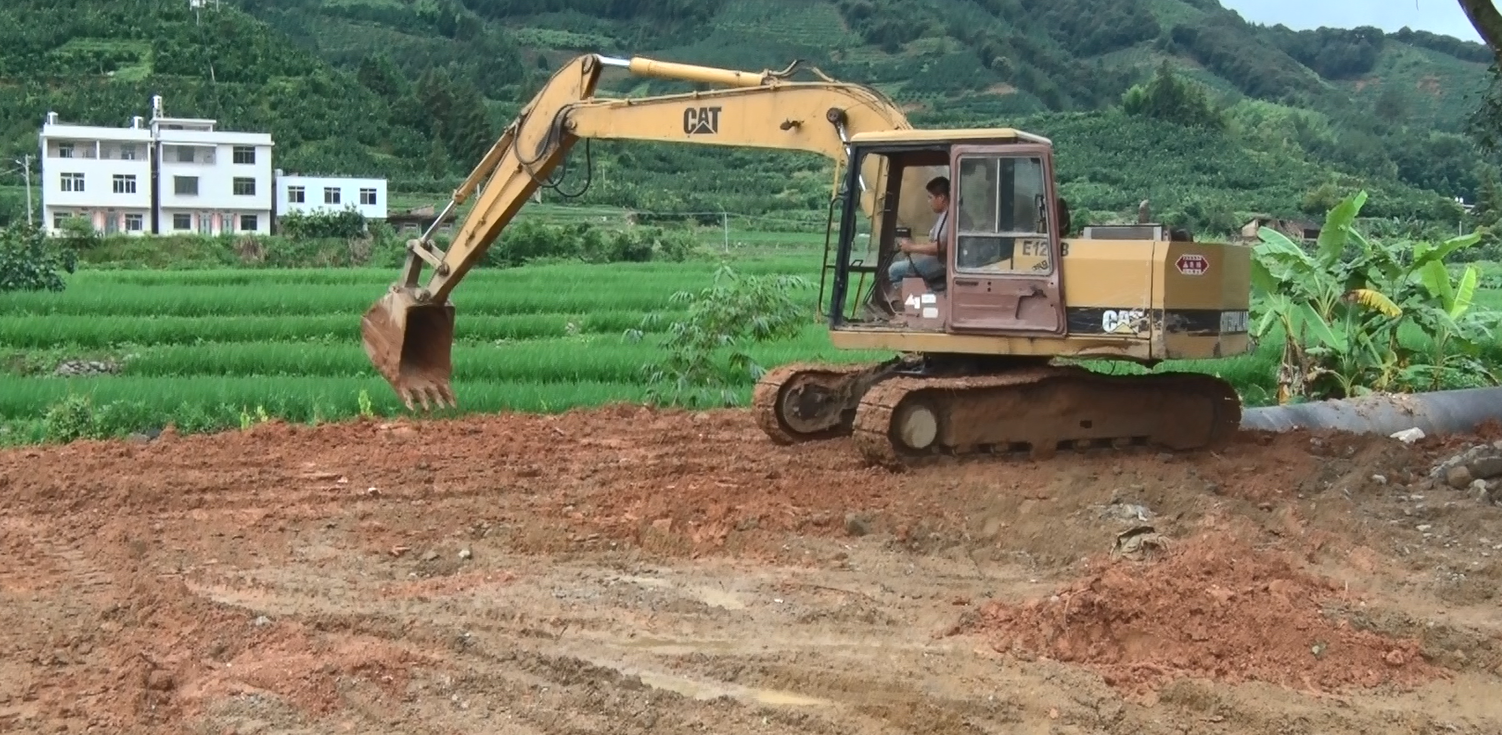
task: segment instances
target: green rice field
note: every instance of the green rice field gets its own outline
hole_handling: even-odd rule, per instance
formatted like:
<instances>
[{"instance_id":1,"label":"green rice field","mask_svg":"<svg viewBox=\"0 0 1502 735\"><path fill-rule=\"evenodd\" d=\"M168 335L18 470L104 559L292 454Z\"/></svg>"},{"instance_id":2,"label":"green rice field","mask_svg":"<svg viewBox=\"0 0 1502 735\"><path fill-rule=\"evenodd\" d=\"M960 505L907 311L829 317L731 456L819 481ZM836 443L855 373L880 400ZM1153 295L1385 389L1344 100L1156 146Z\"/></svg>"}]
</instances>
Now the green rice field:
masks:
<instances>
[{"instance_id":1,"label":"green rice field","mask_svg":"<svg viewBox=\"0 0 1502 735\"><path fill-rule=\"evenodd\" d=\"M224 269L175 271L143 270L82 271L69 277L66 291L0 293L0 443L33 443L57 432L48 426L68 418L57 406L86 399L95 435L121 435L174 423L183 433L234 428L268 416L300 422L336 420L363 412L392 417L406 410L366 358L359 341L360 316L396 276L392 269ZM457 309L454 386L463 412L552 411L646 398L642 367L660 356L661 331L637 342L624 336L653 311L664 316L664 326L680 315L669 296L710 285L717 264L711 262L592 265L567 264L472 272L453 296ZM1220 374L1235 383L1252 406L1270 402L1277 346L1266 343L1253 355L1199 364L1163 365L1160 369L1191 369ZM796 340L754 347L753 356L765 367L797 360L855 361L888 357L883 353L845 353L834 350L812 313L816 294L809 292L810 322ZM740 257L733 267L745 274L791 273L816 278L821 257L817 249ZM64 360L108 361L121 366L116 374L64 378L53 373ZM750 396L751 375L734 375L743 401ZM1496 292L1483 297L1496 304Z\"/></svg>"},{"instance_id":2,"label":"green rice field","mask_svg":"<svg viewBox=\"0 0 1502 735\"><path fill-rule=\"evenodd\" d=\"M396 275L393 269L183 270L177 271L129 270L82 271L69 277L66 291L0 293L0 348L6 361L0 375L0 443L32 442L45 436L48 410L71 396L87 398L113 434L176 424L180 432L233 428L263 415L301 422L342 419L367 410L378 415L397 415L406 409L367 359L360 345L359 318ZM661 356L656 333L638 342L625 338L651 312L666 317L663 328L682 313L668 300L675 291L700 289L712 283L715 262L541 266L472 272L452 298L457 306L454 384L463 412L550 411L646 398L642 367ZM858 360L885 355L836 353L811 315L809 325L797 340L758 347L752 352L764 366L805 359ZM816 276L818 254L766 255L736 263L738 273L794 273ZM116 375L56 377L55 367L64 360L108 361L122 366ZM747 397L753 380L747 374L739 380Z\"/></svg>"}]
</instances>

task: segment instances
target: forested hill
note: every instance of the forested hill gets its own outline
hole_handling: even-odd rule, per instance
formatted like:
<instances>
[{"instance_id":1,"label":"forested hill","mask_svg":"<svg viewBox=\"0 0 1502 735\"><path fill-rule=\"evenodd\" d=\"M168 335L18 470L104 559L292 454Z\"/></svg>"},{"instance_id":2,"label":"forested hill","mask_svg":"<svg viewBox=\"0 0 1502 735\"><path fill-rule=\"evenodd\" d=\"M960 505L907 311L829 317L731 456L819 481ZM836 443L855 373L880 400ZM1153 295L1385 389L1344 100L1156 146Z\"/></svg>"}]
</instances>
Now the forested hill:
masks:
<instances>
[{"instance_id":1,"label":"forested hill","mask_svg":"<svg viewBox=\"0 0 1502 735\"><path fill-rule=\"evenodd\" d=\"M516 109L557 65L580 52L595 51L759 70L803 60L838 78L876 85L904 105L915 125L1008 124L1032 128L1057 139L1067 192L1085 210L1127 212L1144 196L1181 218L1222 228L1247 212L1312 212L1358 184L1376 191L1369 213L1444 219L1452 195L1472 201L1488 186L1465 125L1490 80L1486 48L1421 31L1387 34L1372 28L1303 32L1249 25L1213 0L288 0L211 0L195 11L186 0L10 0L0 7L0 142L7 154L35 151L37 126L48 109L67 120L116 125L147 110L150 94L164 94L169 114L219 117L227 127L270 130L277 139L277 165L290 171L387 175L399 189L441 192L472 165ZM770 211L820 208L828 181L823 161L805 156L631 144L596 145L589 201L661 210ZM663 92L675 86L613 76L606 86L618 93ZM1187 88L1165 79L1143 90L1161 66L1199 84Z\"/></svg>"}]
</instances>

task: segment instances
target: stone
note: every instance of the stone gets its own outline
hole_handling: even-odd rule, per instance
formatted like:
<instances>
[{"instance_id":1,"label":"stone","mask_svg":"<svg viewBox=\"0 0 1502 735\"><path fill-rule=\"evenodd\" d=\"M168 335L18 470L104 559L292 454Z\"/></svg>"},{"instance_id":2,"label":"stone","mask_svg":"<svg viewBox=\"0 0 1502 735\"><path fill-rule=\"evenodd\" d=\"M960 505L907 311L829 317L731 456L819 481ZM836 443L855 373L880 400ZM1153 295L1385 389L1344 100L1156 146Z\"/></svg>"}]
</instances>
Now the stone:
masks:
<instances>
[{"instance_id":1,"label":"stone","mask_svg":"<svg viewBox=\"0 0 1502 735\"><path fill-rule=\"evenodd\" d=\"M153 670L148 674L147 681L147 687L152 690L159 691L171 691L175 686L175 682L173 677L170 673L160 670Z\"/></svg>"},{"instance_id":2,"label":"stone","mask_svg":"<svg viewBox=\"0 0 1502 735\"><path fill-rule=\"evenodd\" d=\"M1490 502L1491 488L1487 480L1477 479L1471 483L1467 492L1468 496L1480 502Z\"/></svg>"},{"instance_id":3,"label":"stone","mask_svg":"<svg viewBox=\"0 0 1502 735\"><path fill-rule=\"evenodd\" d=\"M1421 429L1415 427L1390 434L1390 437L1398 440L1406 444L1411 444L1426 437Z\"/></svg>"},{"instance_id":4,"label":"stone","mask_svg":"<svg viewBox=\"0 0 1502 735\"><path fill-rule=\"evenodd\" d=\"M852 512L846 515L844 524L847 534L854 536L862 536L867 535L870 531L870 522L864 515Z\"/></svg>"},{"instance_id":5,"label":"stone","mask_svg":"<svg viewBox=\"0 0 1502 735\"><path fill-rule=\"evenodd\" d=\"M1467 467L1472 477L1480 479L1490 479L1494 477L1502 476L1502 456L1489 456L1472 461Z\"/></svg>"},{"instance_id":6,"label":"stone","mask_svg":"<svg viewBox=\"0 0 1502 735\"><path fill-rule=\"evenodd\" d=\"M1459 489L1463 489L1470 485L1473 479L1468 467L1463 465L1450 468L1446 474L1446 481L1452 488Z\"/></svg>"}]
</instances>

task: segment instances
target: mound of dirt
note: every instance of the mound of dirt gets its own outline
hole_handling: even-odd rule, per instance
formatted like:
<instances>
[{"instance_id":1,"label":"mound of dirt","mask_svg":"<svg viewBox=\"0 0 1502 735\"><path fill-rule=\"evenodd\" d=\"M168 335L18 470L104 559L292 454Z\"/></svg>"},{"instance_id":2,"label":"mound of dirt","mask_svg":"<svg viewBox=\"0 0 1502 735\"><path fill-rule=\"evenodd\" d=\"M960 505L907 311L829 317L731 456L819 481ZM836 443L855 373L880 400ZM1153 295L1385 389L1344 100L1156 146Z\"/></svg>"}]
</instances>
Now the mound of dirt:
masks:
<instances>
[{"instance_id":1,"label":"mound of dirt","mask_svg":"<svg viewBox=\"0 0 1502 735\"><path fill-rule=\"evenodd\" d=\"M1256 549L1245 543L1211 531L1173 545L1158 562L1107 561L1091 574L1064 587L1051 596L1013 605L993 601L981 607L975 619L955 632L980 632L998 651L1085 665L1099 672L1110 686L1143 692L1183 676L1206 677L1229 682L1256 680L1307 690L1329 691L1388 684L1407 688L1444 675L1419 656L1420 641L1396 640L1356 628L1324 611L1324 606L1350 602L1338 585L1304 573L1281 553Z\"/></svg>"}]
</instances>

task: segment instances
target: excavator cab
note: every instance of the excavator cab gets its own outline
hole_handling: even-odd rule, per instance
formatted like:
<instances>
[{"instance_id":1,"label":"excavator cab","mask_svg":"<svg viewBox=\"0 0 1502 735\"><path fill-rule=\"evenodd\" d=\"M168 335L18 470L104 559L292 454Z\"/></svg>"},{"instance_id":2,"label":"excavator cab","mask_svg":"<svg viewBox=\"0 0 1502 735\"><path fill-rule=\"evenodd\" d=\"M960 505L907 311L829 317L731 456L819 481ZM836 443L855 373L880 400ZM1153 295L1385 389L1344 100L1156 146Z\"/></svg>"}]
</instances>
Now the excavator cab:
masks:
<instances>
[{"instance_id":1,"label":"excavator cab","mask_svg":"<svg viewBox=\"0 0 1502 735\"><path fill-rule=\"evenodd\" d=\"M831 241L836 250L833 288L826 312L834 329L850 324L864 328L935 333L1002 333L1063 335L1065 327L1059 260L1063 234L1053 179L1052 151L1048 139L1008 128L967 131L902 131L854 136L850 166L839 196L841 219ZM944 275L930 279L917 274L892 284L887 277L892 263L913 257L897 249L898 237L928 230L941 214L945 219L939 251ZM934 213L928 205L926 184L939 176L950 180L946 212ZM859 237L868 231L871 245L855 260ZM875 206L869 206L868 171L881 189L874 193ZM847 309L852 277L859 310ZM875 265L865 265L873 249Z\"/></svg>"}]
</instances>

